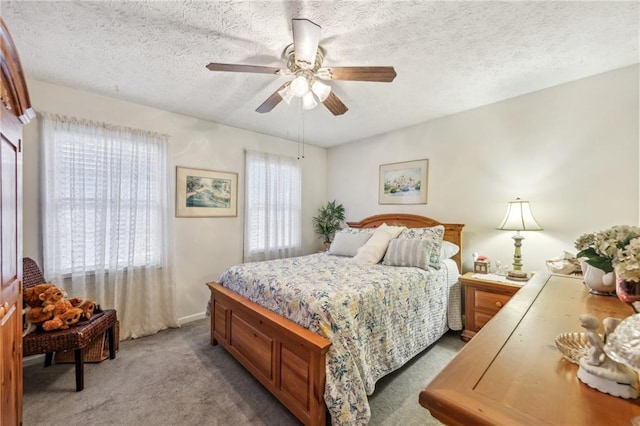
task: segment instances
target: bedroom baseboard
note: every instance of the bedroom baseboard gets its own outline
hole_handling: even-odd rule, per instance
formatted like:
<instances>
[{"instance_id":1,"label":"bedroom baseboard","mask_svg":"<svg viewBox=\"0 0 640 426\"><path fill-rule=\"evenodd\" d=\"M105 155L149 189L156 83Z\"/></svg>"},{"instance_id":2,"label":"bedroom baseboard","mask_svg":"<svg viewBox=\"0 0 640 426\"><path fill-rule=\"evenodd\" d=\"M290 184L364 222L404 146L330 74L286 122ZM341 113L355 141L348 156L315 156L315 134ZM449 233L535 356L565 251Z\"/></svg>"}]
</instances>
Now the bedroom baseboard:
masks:
<instances>
[{"instance_id":1,"label":"bedroom baseboard","mask_svg":"<svg viewBox=\"0 0 640 426\"><path fill-rule=\"evenodd\" d=\"M202 312L192 315L191 315L184 317L178 319L179 324L181 325L198 320L206 318L206 312Z\"/></svg>"}]
</instances>

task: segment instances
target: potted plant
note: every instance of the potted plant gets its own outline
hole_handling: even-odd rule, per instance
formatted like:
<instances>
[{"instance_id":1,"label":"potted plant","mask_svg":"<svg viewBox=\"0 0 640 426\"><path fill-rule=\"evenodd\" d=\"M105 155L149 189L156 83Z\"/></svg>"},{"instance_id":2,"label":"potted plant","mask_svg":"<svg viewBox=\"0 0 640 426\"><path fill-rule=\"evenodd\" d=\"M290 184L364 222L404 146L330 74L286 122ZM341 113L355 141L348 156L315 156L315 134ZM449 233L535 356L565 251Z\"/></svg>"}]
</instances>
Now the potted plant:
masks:
<instances>
[{"instance_id":1,"label":"potted plant","mask_svg":"<svg viewBox=\"0 0 640 426\"><path fill-rule=\"evenodd\" d=\"M336 231L341 229L341 225L345 218L345 210L342 204L336 204L336 200L327 202L326 206L321 207L318 209L319 215L313 218L313 224L315 232L321 236L326 249L331 242Z\"/></svg>"},{"instance_id":2,"label":"potted plant","mask_svg":"<svg viewBox=\"0 0 640 426\"><path fill-rule=\"evenodd\" d=\"M615 283L614 266L617 272L621 272L626 267L621 260L631 252L632 247L626 250L632 240L640 237L640 228L632 226L624 225L620 226L614 226L606 230L582 235L575 241L575 248L579 250L576 257L583 261L582 268L585 282L595 294L613 294ZM638 268L637 263L630 268Z\"/></svg>"}]
</instances>

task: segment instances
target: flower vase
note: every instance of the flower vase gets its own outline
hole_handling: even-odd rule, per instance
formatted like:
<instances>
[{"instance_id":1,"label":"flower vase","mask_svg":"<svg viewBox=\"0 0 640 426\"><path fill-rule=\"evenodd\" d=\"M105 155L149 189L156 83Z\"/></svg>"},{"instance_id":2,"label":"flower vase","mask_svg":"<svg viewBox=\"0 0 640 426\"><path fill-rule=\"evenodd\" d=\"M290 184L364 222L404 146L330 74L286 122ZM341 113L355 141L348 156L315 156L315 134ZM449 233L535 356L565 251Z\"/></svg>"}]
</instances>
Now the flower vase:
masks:
<instances>
[{"instance_id":1,"label":"flower vase","mask_svg":"<svg viewBox=\"0 0 640 426\"><path fill-rule=\"evenodd\" d=\"M595 267L584 261L580 263L583 274L583 281L588 288L591 294L612 296L616 294L616 283L615 274L612 272L606 273L601 269Z\"/></svg>"},{"instance_id":2,"label":"flower vase","mask_svg":"<svg viewBox=\"0 0 640 426\"><path fill-rule=\"evenodd\" d=\"M616 293L619 299L626 304L632 307L636 313L640 313L640 282L628 281L621 278L616 279Z\"/></svg>"}]
</instances>

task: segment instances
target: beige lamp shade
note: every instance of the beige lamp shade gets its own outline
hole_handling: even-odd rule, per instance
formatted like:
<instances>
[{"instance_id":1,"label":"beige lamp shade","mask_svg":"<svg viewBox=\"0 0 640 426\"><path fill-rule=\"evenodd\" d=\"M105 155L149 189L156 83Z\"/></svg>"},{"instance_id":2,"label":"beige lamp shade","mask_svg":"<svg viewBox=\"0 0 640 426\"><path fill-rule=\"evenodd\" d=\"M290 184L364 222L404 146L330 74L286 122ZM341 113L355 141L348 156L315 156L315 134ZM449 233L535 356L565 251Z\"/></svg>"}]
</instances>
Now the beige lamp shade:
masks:
<instances>
[{"instance_id":1,"label":"beige lamp shade","mask_svg":"<svg viewBox=\"0 0 640 426\"><path fill-rule=\"evenodd\" d=\"M523 201L518 198L514 201L508 202L506 214L497 229L502 230L506 230L517 231L513 237L515 248L513 266L513 271L521 271L523 267L521 249L523 237L519 231L538 231L543 229L535 219L531 211L529 201Z\"/></svg>"},{"instance_id":2,"label":"beige lamp shade","mask_svg":"<svg viewBox=\"0 0 640 426\"><path fill-rule=\"evenodd\" d=\"M531 210L529 201L523 201L518 198L514 201L508 202L506 214L497 229L501 230L524 231L536 231L544 229L536 222Z\"/></svg>"}]
</instances>

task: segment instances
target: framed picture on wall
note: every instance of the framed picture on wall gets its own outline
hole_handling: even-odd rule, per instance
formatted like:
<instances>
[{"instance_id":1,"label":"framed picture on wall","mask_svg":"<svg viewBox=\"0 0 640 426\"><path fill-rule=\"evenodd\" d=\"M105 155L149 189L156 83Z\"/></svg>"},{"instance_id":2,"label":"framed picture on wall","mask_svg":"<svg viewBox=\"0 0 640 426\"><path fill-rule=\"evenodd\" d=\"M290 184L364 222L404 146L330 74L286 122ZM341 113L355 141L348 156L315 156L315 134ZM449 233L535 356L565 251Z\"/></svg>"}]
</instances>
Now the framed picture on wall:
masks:
<instances>
[{"instance_id":1,"label":"framed picture on wall","mask_svg":"<svg viewBox=\"0 0 640 426\"><path fill-rule=\"evenodd\" d=\"M222 217L237 216L237 185L238 177L237 173L221 172L177 167L176 174L176 217Z\"/></svg>"},{"instance_id":2,"label":"framed picture on wall","mask_svg":"<svg viewBox=\"0 0 640 426\"><path fill-rule=\"evenodd\" d=\"M379 204L427 204L428 172L428 158L419 160L380 165L379 176Z\"/></svg>"}]
</instances>

